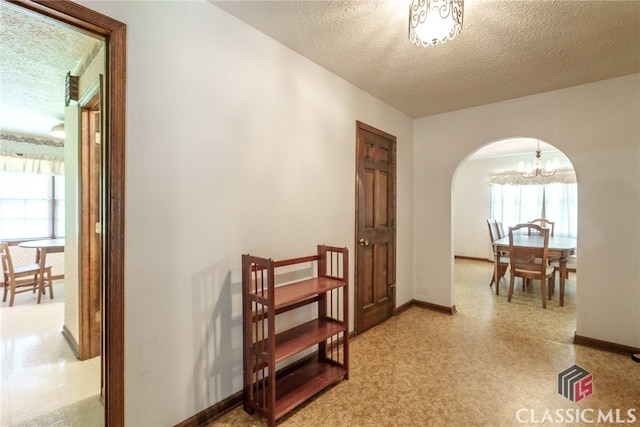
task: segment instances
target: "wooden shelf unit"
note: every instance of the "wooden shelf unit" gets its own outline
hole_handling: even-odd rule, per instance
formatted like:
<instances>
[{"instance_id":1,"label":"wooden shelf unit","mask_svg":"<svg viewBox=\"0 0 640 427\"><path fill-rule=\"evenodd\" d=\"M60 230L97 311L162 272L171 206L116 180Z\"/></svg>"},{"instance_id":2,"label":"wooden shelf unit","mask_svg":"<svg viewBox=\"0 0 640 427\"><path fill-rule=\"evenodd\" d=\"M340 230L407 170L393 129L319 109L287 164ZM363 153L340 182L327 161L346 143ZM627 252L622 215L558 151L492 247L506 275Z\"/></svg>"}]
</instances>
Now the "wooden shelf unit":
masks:
<instances>
[{"instance_id":1,"label":"wooden shelf unit","mask_svg":"<svg viewBox=\"0 0 640 427\"><path fill-rule=\"evenodd\" d=\"M349 377L349 356L348 249L318 244L316 255L277 261L247 254L242 255L244 374L244 410L252 415L256 411L267 418L270 427L274 427L278 419L308 399L335 382ZM292 269L315 266L316 276L286 284L277 284L276 273L288 267ZM304 308L310 315L316 310L315 318L279 330L276 326L276 316ZM299 355L300 360L289 361Z\"/></svg>"}]
</instances>

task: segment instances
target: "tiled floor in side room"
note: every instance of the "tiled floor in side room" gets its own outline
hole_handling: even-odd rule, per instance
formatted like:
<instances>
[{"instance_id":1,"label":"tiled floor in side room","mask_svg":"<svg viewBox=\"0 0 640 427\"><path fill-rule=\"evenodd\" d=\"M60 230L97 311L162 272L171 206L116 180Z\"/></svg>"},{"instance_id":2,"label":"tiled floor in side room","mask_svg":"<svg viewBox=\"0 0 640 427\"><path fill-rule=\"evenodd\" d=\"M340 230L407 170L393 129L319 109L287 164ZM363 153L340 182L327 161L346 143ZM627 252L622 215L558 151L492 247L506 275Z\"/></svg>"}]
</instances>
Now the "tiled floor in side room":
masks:
<instances>
[{"instance_id":1,"label":"tiled floor in side room","mask_svg":"<svg viewBox=\"0 0 640 427\"><path fill-rule=\"evenodd\" d=\"M0 305L0 337L1 341L0 364L0 427L14 426L65 426L100 427L104 425L104 409L100 395L100 380L101 358L97 357L86 361L79 361L62 335L64 320L64 281L55 281L54 286L54 300L44 295L41 304L37 304L35 294L26 293L18 294L13 307L9 307L8 300Z\"/></svg>"}]
</instances>

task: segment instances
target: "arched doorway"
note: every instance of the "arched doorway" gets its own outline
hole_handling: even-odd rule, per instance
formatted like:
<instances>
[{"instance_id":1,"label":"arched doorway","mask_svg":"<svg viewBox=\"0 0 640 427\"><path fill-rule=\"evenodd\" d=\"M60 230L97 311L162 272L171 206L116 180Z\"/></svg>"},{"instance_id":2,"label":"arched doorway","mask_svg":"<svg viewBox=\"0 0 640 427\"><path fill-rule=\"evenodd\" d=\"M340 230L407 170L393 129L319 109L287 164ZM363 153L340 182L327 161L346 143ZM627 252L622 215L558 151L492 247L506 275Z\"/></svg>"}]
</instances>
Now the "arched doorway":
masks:
<instances>
[{"instance_id":1,"label":"arched doorway","mask_svg":"<svg viewBox=\"0 0 640 427\"><path fill-rule=\"evenodd\" d=\"M487 219L496 217L507 226L541 217L557 219L558 226L556 233L577 238L577 185L572 163L558 148L546 142L529 137L524 138L518 137L493 141L485 144L466 156L457 166L452 182L452 235L453 253L457 259L464 258L482 261L493 261L493 253L488 232ZM516 170L521 161L531 163L535 158L539 143L543 167L547 159L559 158L558 172L543 172L547 177L525 178ZM500 184L509 183L508 190L499 194ZM503 280L501 287L501 297L506 295L507 286ZM454 272L453 282L454 286L453 298L455 303L455 290L456 276ZM456 306L459 310L464 309L456 302ZM519 186L527 190L518 192ZM490 283L490 275L486 280L486 285ZM515 200L504 200L513 196ZM568 177L562 174L569 174L573 177Z\"/></svg>"}]
</instances>

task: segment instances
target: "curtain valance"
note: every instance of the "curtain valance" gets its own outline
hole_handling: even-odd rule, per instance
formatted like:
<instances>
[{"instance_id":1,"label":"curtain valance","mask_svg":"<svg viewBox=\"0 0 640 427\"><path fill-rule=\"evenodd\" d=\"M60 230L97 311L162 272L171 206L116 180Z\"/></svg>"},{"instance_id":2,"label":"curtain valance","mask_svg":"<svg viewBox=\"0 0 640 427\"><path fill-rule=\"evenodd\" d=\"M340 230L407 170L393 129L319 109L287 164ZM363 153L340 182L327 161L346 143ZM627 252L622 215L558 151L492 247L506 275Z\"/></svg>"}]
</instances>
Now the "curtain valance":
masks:
<instances>
[{"instance_id":1,"label":"curtain valance","mask_svg":"<svg viewBox=\"0 0 640 427\"><path fill-rule=\"evenodd\" d=\"M64 161L43 159L36 159L25 157L19 157L0 155L0 172L27 173L31 173L51 175L64 175Z\"/></svg>"},{"instance_id":2,"label":"curtain valance","mask_svg":"<svg viewBox=\"0 0 640 427\"><path fill-rule=\"evenodd\" d=\"M577 182L575 172L572 168L561 168L552 177L545 177L537 176L533 178L526 178L516 171L499 172L490 174L490 184L493 185L497 184L502 185L540 185L558 183L569 184L573 184Z\"/></svg>"}]
</instances>

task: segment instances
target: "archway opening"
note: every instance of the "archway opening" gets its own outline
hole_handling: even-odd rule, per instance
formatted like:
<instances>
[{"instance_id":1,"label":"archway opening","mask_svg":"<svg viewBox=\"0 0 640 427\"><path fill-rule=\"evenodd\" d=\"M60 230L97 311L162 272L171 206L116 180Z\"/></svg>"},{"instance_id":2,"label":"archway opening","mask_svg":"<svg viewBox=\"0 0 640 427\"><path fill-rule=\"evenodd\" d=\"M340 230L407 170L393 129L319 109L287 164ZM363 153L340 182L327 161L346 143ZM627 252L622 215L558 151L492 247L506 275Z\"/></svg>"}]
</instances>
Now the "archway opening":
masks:
<instances>
[{"instance_id":1,"label":"archway opening","mask_svg":"<svg viewBox=\"0 0 640 427\"><path fill-rule=\"evenodd\" d=\"M494 265L493 250L487 220L494 219L501 221L506 235L510 226L540 218L546 218L555 222L554 235L577 239L577 180L571 161L563 152L550 143L530 137L511 137L480 144L478 149L470 153L458 164L452 180L452 244L454 257L452 257L452 297L457 310L463 312L466 304L472 304L473 300L469 295L461 294L460 284L475 287L480 291L492 296L486 300L489 306L487 316L492 317L498 304L509 304L506 300L509 283L509 271L499 282L499 292L496 296L496 284L491 284ZM559 272L556 273L554 294L551 301L547 301L547 306L558 312L562 311L563 322L571 322L565 327L563 340L571 343L576 327L575 307L577 288L577 272L570 270L569 279L565 280L565 307L559 307ZM526 297L510 303L510 307L542 310L539 282L523 290L517 278L514 296ZM522 175L517 169L520 162L533 163L539 143L543 169L547 160L558 158L557 172L543 171L541 176ZM472 284L466 283L467 280L477 280Z\"/></svg>"}]
</instances>

